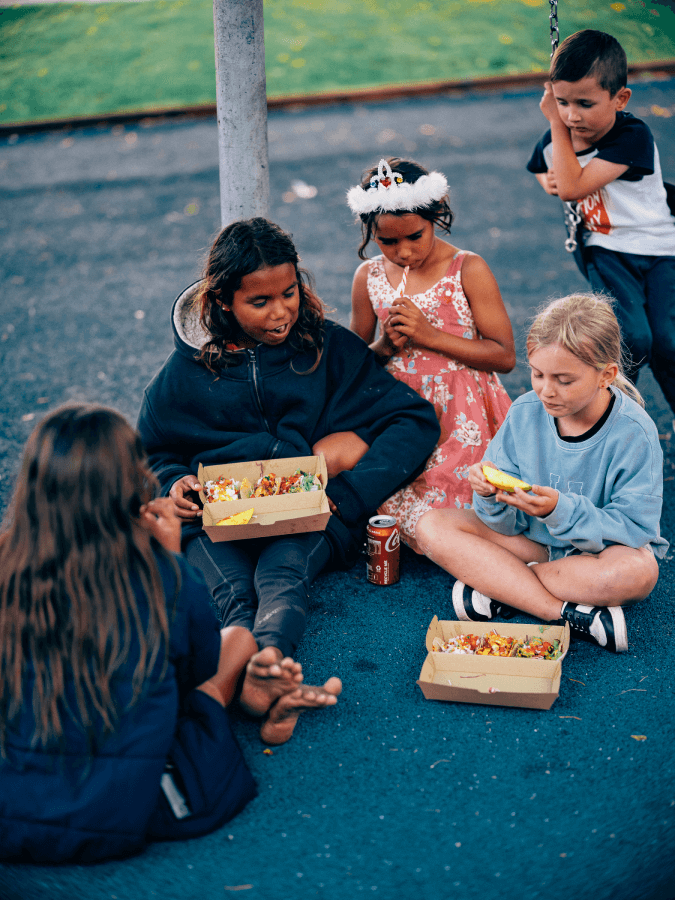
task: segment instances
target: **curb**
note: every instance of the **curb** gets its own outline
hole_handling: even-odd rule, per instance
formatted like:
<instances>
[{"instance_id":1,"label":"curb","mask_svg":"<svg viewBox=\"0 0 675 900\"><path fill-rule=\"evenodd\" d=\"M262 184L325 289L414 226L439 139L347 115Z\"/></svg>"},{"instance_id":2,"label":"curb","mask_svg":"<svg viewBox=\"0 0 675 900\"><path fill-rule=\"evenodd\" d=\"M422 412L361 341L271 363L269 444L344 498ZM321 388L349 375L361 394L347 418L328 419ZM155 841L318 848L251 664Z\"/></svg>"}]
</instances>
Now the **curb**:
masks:
<instances>
[{"instance_id":1,"label":"curb","mask_svg":"<svg viewBox=\"0 0 675 900\"><path fill-rule=\"evenodd\" d=\"M295 111L310 107L386 101L444 94L460 94L467 91L495 91L513 88L528 88L542 86L546 76L546 72L534 72L515 75L394 85L379 87L320 92L315 94L285 95L268 98L267 104L268 110L285 109ZM214 104L123 111L95 116L86 116L0 124L0 137L17 134L129 123L140 123L176 117L197 118L217 117L217 108ZM648 63L637 63L628 66L628 75L641 80L665 79L675 74L675 60L659 60Z\"/></svg>"}]
</instances>

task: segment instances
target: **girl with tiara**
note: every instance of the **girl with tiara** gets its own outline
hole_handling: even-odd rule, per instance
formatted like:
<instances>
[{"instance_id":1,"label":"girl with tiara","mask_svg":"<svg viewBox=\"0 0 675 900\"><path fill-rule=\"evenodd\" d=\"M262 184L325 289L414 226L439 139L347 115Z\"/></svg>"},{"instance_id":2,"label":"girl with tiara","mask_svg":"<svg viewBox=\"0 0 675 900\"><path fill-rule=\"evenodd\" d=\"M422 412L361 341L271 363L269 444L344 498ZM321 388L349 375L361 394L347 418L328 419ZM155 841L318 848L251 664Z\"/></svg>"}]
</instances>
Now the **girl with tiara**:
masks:
<instances>
[{"instance_id":1,"label":"girl with tiara","mask_svg":"<svg viewBox=\"0 0 675 900\"><path fill-rule=\"evenodd\" d=\"M447 507L470 508L473 494L467 477L470 466L483 458L486 446L506 416L511 401L495 372L508 372L516 365L512 328L494 276L485 261L476 254L462 250L437 236L436 227L449 234L453 215L448 203L448 183L440 172L430 172L413 161L393 157L366 171L360 184L347 192L348 205L361 221L363 238L357 254L366 261L357 269L353 280L351 329L368 342L386 369L433 404L442 430L440 440L419 477L389 498L380 508L380 512L397 517L403 540L419 553L414 533L418 520L427 510ZM383 254L367 260L365 250L372 238Z\"/></svg>"}]
</instances>

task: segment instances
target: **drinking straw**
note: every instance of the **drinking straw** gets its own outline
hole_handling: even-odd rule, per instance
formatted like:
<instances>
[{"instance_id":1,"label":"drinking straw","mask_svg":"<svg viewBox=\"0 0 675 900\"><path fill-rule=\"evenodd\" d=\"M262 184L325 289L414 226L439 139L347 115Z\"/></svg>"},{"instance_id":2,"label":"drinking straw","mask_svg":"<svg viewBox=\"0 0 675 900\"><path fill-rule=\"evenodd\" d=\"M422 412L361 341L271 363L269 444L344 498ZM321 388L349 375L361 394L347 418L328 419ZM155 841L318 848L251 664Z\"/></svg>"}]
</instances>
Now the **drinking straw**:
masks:
<instances>
[{"instance_id":1,"label":"drinking straw","mask_svg":"<svg viewBox=\"0 0 675 900\"><path fill-rule=\"evenodd\" d=\"M399 288L397 293L397 297L400 297L404 295L406 286L408 271L409 273L409 266L405 266L403 272L402 279L400 283ZM410 359L412 355L411 350L411 340L410 337L406 343L405 348L407 352L407 357Z\"/></svg>"},{"instance_id":2,"label":"drinking straw","mask_svg":"<svg viewBox=\"0 0 675 900\"><path fill-rule=\"evenodd\" d=\"M403 272L402 279L399 286L398 295L396 296L400 297L404 295L405 291L407 278L409 270L409 266L405 266Z\"/></svg>"}]
</instances>

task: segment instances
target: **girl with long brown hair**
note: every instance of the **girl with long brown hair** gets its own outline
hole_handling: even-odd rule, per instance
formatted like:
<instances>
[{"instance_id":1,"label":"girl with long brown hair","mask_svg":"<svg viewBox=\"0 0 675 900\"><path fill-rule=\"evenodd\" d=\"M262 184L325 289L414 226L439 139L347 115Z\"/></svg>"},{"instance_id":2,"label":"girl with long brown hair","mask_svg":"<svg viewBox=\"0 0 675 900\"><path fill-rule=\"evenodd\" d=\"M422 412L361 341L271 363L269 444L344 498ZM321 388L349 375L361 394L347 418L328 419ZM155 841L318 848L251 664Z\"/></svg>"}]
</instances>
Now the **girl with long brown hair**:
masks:
<instances>
[{"instance_id":1,"label":"girl with long brown hair","mask_svg":"<svg viewBox=\"0 0 675 900\"><path fill-rule=\"evenodd\" d=\"M157 483L149 468L138 436L119 413L99 406L69 405L50 413L29 437L13 500L0 537L0 858L43 862L90 861L137 852L147 840L202 834L229 819L255 794L255 787L229 726L226 709L245 661L232 654L233 631L219 631L203 581L178 555L180 527L170 500L154 499ZM200 806L186 771L204 781L209 803ZM215 766L223 777L212 779Z\"/></svg>"}]
</instances>

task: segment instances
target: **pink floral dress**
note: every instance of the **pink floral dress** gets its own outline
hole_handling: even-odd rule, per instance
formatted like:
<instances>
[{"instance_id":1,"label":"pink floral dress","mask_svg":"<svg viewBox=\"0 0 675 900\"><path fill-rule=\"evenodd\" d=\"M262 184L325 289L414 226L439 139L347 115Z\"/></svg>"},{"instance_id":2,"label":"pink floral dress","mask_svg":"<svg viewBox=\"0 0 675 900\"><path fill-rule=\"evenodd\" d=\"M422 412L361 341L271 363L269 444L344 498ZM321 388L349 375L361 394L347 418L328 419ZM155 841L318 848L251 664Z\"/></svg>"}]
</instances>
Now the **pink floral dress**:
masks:
<instances>
[{"instance_id":1,"label":"pink floral dress","mask_svg":"<svg viewBox=\"0 0 675 900\"><path fill-rule=\"evenodd\" d=\"M423 472L416 480L389 498L380 508L379 512L397 517L403 541L420 553L414 538L417 521L429 509L446 507L471 508L472 492L468 480L468 467L484 458L486 446L504 419L511 402L497 375L468 367L448 356L413 345L392 357L387 364L387 370L433 404L441 427L440 439ZM409 297L434 326L448 333L469 339L478 339L478 332L461 281L461 267L467 252L460 250L455 254L444 277L430 290ZM368 294L377 317L384 322L398 293L390 284L385 273L383 256L370 260L367 281Z\"/></svg>"}]
</instances>

